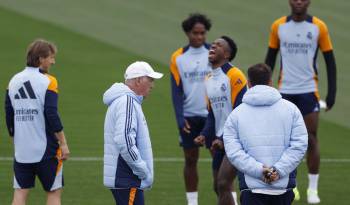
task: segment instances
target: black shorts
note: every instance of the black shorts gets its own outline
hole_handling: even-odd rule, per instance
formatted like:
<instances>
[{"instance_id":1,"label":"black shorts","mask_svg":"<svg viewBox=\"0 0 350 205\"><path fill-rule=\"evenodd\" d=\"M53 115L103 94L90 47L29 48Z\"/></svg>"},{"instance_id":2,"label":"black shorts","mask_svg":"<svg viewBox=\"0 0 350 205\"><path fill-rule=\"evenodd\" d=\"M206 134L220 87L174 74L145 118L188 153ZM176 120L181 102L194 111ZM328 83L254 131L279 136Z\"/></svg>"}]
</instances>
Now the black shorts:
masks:
<instances>
[{"instance_id":1,"label":"black shorts","mask_svg":"<svg viewBox=\"0 0 350 205\"><path fill-rule=\"evenodd\" d=\"M315 112L319 112L320 110L319 100L316 94L317 93L312 92L311 93L295 94L281 94L283 98L293 103L298 107L302 114L304 116L311 113Z\"/></svg>"},{"instance_id":2,"label":"black shorts","mask_svg":"<svg viewBox=\"0 0 350 205\"><path fill-rule=\"evenodd\" d=\"M132 188L128 189L110 189L112 193L116 203L116 205L144 205L144 195L143 190L142 190L135 188Z\"/></svg>"},{"instance_id":3,"label":"black shorts","mask_svg":"<svg viewBox=\"0 0 350 205\"><path fill-rule=\"evenodd\" d=\"M51 158L37 163L21 163L14 161L14 189L27 189L35 187L35 178L37 175L42 185L44 190L48 192L56 190L62 188L64 183L63 180L63 166L62 161L55 158Z\"/></svg>"},{"instance_id":4,"label":"black shorts","mask_svg":"<svg viewBox=\"0 0 350 205\"><path fill-rule=\"evenodd\" d=\"M241 192L240 200L241 204L242 205L291 205L294 199L294 194L292 190L288 190L286 193L279 195L271 195L263 194L253 193L249 190L246 190Z\"/></svg>"},{"instance_id":5,"label":"black shorts","mask_svg":"<svg viewBox=\"0 0 350 205\"><path fill-rule=\"evenodd\" d=\"M197 147L199 146L194 143L194 139L198 136L199 136L201 132L205 125L206 121L206 117L185 117L191 128L191 132L189 133L187 133L182 130L179 131L179 139L180 147L181 145L184 149L188 149ZM213 139L207 137L205 141L207 143L205 143L207 148L210 148L212 143Z\"/></svg>"}]
</instances>

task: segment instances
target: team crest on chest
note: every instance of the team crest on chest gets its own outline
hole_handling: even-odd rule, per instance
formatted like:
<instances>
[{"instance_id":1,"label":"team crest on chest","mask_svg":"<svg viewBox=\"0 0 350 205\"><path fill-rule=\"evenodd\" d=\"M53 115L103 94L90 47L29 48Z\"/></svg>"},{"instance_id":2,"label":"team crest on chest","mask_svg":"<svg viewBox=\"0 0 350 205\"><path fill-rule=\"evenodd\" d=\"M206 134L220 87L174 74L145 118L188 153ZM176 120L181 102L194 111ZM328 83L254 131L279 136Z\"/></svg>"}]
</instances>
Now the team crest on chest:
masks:
<instances>
[{"instance_id":1,"label":"team crest on chest","mask_svg":"<svg viewBox=\"0 0 350 205\"><path fill-rule=\"evenodd\" d=\"M307 38L310 40L312 40L313 37L311 32L308 32L307 34Z\"/></svg>"},{"instance_id":2,"label":"team crest on chest","mask_svg":"<svg viewBox=\"0 0 350 205\"><path fill-rule=\"evenodd\" d=\"M220 88L221 88L221 91L225 92L227 89L227 87L225 83L223 83Z\"/></svg>"}]
</instances>

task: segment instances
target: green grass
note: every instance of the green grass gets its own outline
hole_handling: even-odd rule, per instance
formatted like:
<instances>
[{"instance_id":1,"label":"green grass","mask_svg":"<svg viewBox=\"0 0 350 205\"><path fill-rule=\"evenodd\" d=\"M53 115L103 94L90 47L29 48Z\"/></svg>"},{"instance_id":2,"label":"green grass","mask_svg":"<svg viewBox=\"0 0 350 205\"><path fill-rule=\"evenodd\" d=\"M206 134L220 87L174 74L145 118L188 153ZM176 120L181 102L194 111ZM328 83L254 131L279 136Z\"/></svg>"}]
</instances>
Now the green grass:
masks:
<instances>
[{"instance_id":1,"label":"green grass","mask_svg":"<svg viewBox=\"0 0 350 205\"><path fill-rule=\"evenodd\" d=\"M4 91L11 76L22 69L24 64L26 46L34 39L40 37L54 41L58 46L57 64L52 68L52 73L58 78L60 93L60 104L59 108L73 157L102 157L103 147L103 122L106 109L102 102L102 93L114 82L123 80L122 74L129 63L136 60L147 60L159 70L167 73L167 61L172 51L183 44L185 39L179 26L180 21L191 11L202 11L208 13L215 23L209 37L210 41L223 33L233 35L240 46L236 63L244 68L251 64L263 59L266 45L268 28L273 19L289 11L285 2L269 0L263 4L258 1L224 1L220 4L210 1L122 1L107 0L96 5L95 1L34 1L2 0L0 4L0 24L2 28L0 35L0 90L0 99L4 99ZM319 134L322 158L350 158L349 143L349 112L346 108L350 101L347 94L349 73L345 65L349 65L348 53L349 37L346 35L349 3L344 0L336 4L323 0L313 2L313 11L327 21L332 30L339 70L339 95L336 107L331 113L324 114L320 123ZM156 82L156 87L150 97L144 103L144 109L150 129L155 157L182 157L182 150L177 146L178 141L173 112L170 100L169 75ZM87 162L67 161L64 166L65 180L66 185L63 196L63 204L113 204L112 195L102 186L102 162ZM182 176L182 162L155 162L156 179L153 189L146 193L147 204L155 205L174 204L185 204L184 187ZM347 172L350 168L350 163L323 163L321 169L320 193L324 204L348 204L347 186L350 182ZM210 163L202 161L199 165L200 173L200 205L215 204L215 196L212 190L212 185ZM12 163L8 161L0 161L0 204L10 204L12 193ZM7 136L4 120L4 111L0 108L0 157L12 156L13 148L11 141ZM44 204L44 195L39 182L30 195L29 205ZM301 164L299 180L303 203L297 204L305 204L306 174L305 164ZM202 155L207 158L209 154L203 150ZM280 8L273 12L265 12L275 8ZM168 12L167 7L174 8Z\"/></svg>"},{"instance_id":2,"label":"green grass","mask_svg":"<svg viewBox=\"0 0 350 205\"><path fill-rule=\"evenodd\" d=\"M208 35L209 42L224 34L234 37L238 45L238 54L234 62L235 65L243 69L247 69L251 65L264 60L268 41L268 35L271 23L277 18L284 15L288 15L290 11L287 0L258 0L242 1L223 0L219 2L208 0L196 0L188 1L184 0L172 1L151 0L143 1L111 0L105 0L97 3L93 0L53 0L49 1L39 0L1 0L0 6L67 29L119 48L134 54L156 60L162 64L161 70L166 72L170 55L175 49L185 44L187 40L180 27L181 22L190 12L202 12L208 15L212 20L213 26ZM350 127L350 123L348 119L349 113L346 108L350 101L350 95L344 95L349 89L350 72L347 68L350 63L349 54L350 42L348 20L350 16L350 1L342 0L333 1L323 0L312 1L310 13L324 20L328 25L334 46L338 69L338 94L336 104L333 110L322 117L328 120ZM325 98L327 83L323 57L319 54L319 73L321 98ZM348 115L343 114L345 109Z\"/></svg>"}]
</instances>

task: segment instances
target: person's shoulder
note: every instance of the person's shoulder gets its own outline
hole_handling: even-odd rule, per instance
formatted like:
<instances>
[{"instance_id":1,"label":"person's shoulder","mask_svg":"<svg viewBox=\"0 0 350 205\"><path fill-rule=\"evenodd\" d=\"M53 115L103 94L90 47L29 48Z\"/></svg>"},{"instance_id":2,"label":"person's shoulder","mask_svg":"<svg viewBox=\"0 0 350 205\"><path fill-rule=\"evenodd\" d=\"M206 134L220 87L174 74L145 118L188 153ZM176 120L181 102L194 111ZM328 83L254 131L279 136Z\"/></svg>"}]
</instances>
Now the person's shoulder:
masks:
<instances>
[{"instance_id":1,"label":"person's shoulder","mask_svg":"<svg viewBox=\"0 0 350 205\"><path fill-rule=\"evenodd\" d=\"M325 23L323 20L316 16L311 16L313 24L314 23L326 24Z\"/></svg>"},{"instance_id":2,"label":"person's shoulder","mask_svg":"<svg viewBox=\"0 0 350 205\"><path fill-rule=\"evenodd\" d=\"M275 20L272 24L272 26L278 26L287 22L288 20L288 16L283 16Z\"/></svg>"},{"instance_id":3,"label":"person's shoulder","mask_svg":"<svg viewBox=\"0 0 350 205\"><path fill-rule=\"evenodd\" d=\"M12 76L9 82L8 87L11 87L9 86L17 83L17 82L22 81L23 71L21 71L17 73Z\"/></svg>"},{"instance_id":4,"label":"person's shoulder","mask_svg":"<svg viewBox=\"0 0 350 205\"><path fill-rule=\"evenodd\" d=\"M47 89L52 91L58 93L58 82L56 78L56 77L53 76L53 75L46 73L41 73L48 79L49 85L48 83L48 87Z\"/></svg>"},{"instance_id":5,"label":"person's shoulder","mask_svg":"<svg viewBox=\"0 0 350 205\"><path fill-rule=\"evenodd\" d=\"M172 59L177 57L183 54L189 49L189 45L185 45L187 46L181 47L179 48L174 51L171 56L172 56Z\"/></svg>"},{"instance_id":6,"label":"person's shoulder","mask_svg":"<svg viewBox=\"0 0 350 205\"><path fill-rule=\"evenodd\" d=\"M235 66L234 66L230 69L233 73L234 71L234 74L238 77L246 78L245 77L245 75L241 69Z\"/></svg>"},{"instance_id":7,"label":"person's shoulder","mask_svg":"<svg viewBox=\"0 0 350 205\"><path fill-rule=\"evenodd\" d=\"M22 72L17 72L19 73L14 74L11 78L9 82L10 82L10 83L15 81L18 80L18 79L21 75Z\"/></svg>"},{"instance_id":8,"label":"person's shoulder","mask_svg":"<svg viewBox=\"0 0 350 205\"><path fill-rule=\"evenodd\" d=\"M245 85L247 82L245 74L242 71L242 70L237 67L234 66L230 64L229 63L230 67L231 68L225 69L223 69L227 71L226 72L224 71L231 81L235 83L236 84L240 84Z\"/></svg>"},{"instance_id":9,"label":"person's shoulder","mask_svg":"<svg viewBox=\"0 0 350 205\"><path fill-rule=\"evenodd\" d=\"M327 26L325 22L319 18L315 16L312 16L312 23L316 25L322 29L325 28L327 28Z\"/></svg>"},{"instance_id":10,"label":"person's shoulder","mask_svg":"<svg viewBox=\"0 0 350 205\"><path fill-rule=\"evenodd\" d=\"M240 119L247 117L246 113L244 112L246 112L248 107L247 106L245 103L241 103L241 104L237 106L237 107L233 109L231 113L229 115L227 119L228 120L229 118L231 122L236 122Z\"/></svg>"},{"instance_id":11,"label":"person's shoulder","mask_svg":"<svg viewBox=\"0 0 350 205\"><path fill-rule=\"evenodd\" d=\"M131 105L133 105L133 100L131 96L130 96L126 93L116 98L113 102L114 105L115 103L115 109L121 110L125 110L127 108L131 108L130 104Z\"/></svg>"},{"instance_id":12,"label":"person's shoulder","mask_svg":"<svg viewBox=\"0 0 350 205\"><path fill-rule=\"evenodd\" d=\"M56 82L57 84L57 78L56 77L52 75L47 73L44 73L42 74L48 78L50 82Z\"/></svg>"}]
</instances>

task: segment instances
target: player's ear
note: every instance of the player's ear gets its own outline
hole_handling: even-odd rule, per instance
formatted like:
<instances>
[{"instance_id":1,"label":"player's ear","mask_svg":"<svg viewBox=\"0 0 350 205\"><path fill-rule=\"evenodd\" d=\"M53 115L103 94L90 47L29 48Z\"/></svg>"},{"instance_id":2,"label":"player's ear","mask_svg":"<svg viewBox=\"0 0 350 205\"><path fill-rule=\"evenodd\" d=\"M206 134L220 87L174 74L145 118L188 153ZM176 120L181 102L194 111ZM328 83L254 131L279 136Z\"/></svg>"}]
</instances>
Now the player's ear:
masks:
<instances>
[{"instance_id":1,"label":"player's ear","mask_svg":"<svg viewBox=\"0 0 350 205\"><path fill-rule=\"evenodd\" d=\"M250 81L248 79L248 88L249 88L253 87Z\"/></svg>"},{"instance_id":2,"label":"player's ear","mask_svg":"<svg viewBox=\"0 0 350 205\"><path fill-rule=\"evenodd\" d=\"M268 83L269 86L273 87L273 82L271 78Z\"/></svg>"},{"instance_id":3,"label":"player's ear","mask_svg":"<svg viewBox=\"0 0 350 205\"><path fill-rule=\"evenodd\" d=\"M224 57L226 59L230 59L231 54L230 51L229 51L226 49L225 48Z\"/></svg>"}]
</instances>

